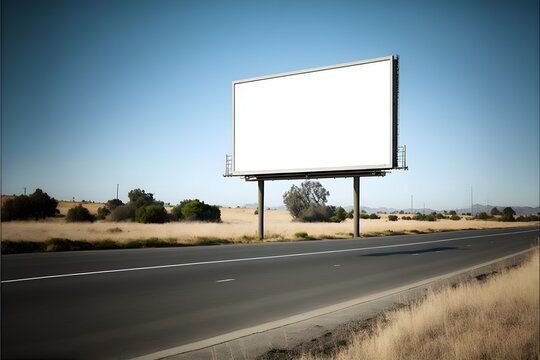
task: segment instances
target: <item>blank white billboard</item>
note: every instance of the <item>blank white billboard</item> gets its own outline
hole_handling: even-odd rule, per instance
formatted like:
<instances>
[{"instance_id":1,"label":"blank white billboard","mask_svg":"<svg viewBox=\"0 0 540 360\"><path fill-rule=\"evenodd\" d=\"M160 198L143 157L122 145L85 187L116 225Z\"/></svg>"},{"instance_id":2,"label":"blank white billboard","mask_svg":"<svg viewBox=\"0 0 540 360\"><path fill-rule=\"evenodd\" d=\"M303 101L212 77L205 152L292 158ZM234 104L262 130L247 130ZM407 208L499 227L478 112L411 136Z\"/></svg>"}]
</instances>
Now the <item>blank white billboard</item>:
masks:
<instances>
[{"instance_id":1,"label":"blank white billboard","mask_svg":"<svg viewBox=\"0 0 540 360\"><path fill-rule=\"evenodd\" d=\"M383 169L392 169L397 144L394 140L396 118L394 114L394 57L376 59L290 73L237 81L233 82L233 175L293 174L314 172Z\"/></svg>"}]
</instances>

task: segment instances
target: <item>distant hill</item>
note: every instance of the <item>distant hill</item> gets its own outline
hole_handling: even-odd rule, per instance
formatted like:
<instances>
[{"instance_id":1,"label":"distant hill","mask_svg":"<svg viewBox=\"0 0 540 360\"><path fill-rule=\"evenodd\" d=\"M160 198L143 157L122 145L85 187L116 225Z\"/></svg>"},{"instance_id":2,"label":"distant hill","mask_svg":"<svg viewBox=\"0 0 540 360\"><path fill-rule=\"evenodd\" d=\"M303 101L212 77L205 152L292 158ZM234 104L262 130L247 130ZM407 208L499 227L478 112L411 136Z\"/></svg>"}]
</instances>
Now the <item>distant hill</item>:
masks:
<instances>
[{"instance_id":1,"label":"distant hill","mask_svg":"<svg viewBox=\"0 0 540 360\"><path fill-rule=\"evenodd\" d=\"M516 206L512 206L510 205L517 215L523 215L536 214L540 212L540 207ZM502 212L503 209L509 205L496 205L498 206L489 205L473 204L474 214L481 212L485 212L489 214L494 207L497 207L498 210ZM462 213L467 213L471 211L471 207L467 207L469 208L455 209L457 213L461 214Z\"/></svg>"}]
</instances>

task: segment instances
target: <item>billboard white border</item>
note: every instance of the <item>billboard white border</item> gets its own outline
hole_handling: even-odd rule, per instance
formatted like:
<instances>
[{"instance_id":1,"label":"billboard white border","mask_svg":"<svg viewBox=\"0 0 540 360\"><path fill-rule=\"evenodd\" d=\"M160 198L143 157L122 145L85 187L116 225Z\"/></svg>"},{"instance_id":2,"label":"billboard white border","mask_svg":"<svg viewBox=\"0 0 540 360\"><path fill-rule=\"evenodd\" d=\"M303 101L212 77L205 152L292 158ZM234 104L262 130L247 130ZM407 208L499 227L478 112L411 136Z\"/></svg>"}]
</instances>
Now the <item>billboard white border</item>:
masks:
<instances>
[{"instance_id":1,"label":"billboard white border","mask_svg":"<svg viewBox=\"0 0 540 360\"><path fill-rule=\"evenodd\" d=\"M305 177L329 176L336 177L344 176L349 177L356 172L360 173L389 170L397 168L398 134L398 110L399 56L388 56L338 64L328 66L305 69L294 71L232 81L232 121L233 125L232 138L233 142L232 157L232 171L231 176L260 177L270 177L273 175L279 176L279 178L286 179L288 175L292 178ZM354 166L342 167L322 168L284 169L282 170L276 169L260 171L235 172L235 154L236 150L235 141L235 85L244 83L302 74L367 64L391 60L391 86L392 92L391 121L391 144L390 152L392 155L391 164L385 165L364 167Z\"/></svg>"}]
</instances>

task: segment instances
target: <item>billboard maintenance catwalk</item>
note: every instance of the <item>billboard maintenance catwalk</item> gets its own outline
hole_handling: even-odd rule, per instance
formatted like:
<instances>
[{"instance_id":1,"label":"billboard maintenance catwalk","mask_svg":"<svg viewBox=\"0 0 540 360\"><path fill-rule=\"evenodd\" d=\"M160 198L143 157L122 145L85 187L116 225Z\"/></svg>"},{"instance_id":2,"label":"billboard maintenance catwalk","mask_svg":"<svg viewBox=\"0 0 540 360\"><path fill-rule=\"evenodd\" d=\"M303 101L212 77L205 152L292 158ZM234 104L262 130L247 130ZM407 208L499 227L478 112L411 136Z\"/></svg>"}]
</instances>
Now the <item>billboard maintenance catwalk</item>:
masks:
<instances>
[{"instance_id":1,"label":"billboard maintenance catwalk","mask_svg":"<svg viewBox=\"0 0 540 360\"><path fill-rule=\"evenodd\" d=\"M396 55L360 61L236 81L232 83L233 155L227 155L225 176L243 176L247 181L259 181L259 237L264 238L264 180L353 177L354 199L354 236L359 237L359 178L365 176L383 176L392 169L406 169L405 146L398 147L399 59ZM327 149L337 147L341 149L339 158L335 156Z\"/></svg>"}]
</instances>

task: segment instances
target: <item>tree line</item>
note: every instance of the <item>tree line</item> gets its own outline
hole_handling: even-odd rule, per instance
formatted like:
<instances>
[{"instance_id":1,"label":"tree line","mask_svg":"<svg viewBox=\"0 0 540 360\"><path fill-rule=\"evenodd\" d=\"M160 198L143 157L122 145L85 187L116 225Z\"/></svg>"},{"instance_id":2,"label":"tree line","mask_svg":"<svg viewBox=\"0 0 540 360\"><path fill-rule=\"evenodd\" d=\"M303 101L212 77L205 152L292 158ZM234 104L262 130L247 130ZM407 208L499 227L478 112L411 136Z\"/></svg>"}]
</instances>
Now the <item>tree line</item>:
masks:
<instances>
[{"instance_id":1,"label":"tree line","mask_svg":"<svg viewBox=\"0 0 540 360\"><path fill-rule=\"evenodd\" d=\"M173 221L194 221L221 222L221 211L217 205L210 205L198 199L187 199L182 201L167 212L163 202L155 199L153 194L137 188L128 192L129 201L125 203L118 199L107 200L105 206L98 208L97 213L93 214L85 207L80 204L69 209L65 218L67 222L92 222L96 220L127 221L135 221L141 223L163 223ZM1 221L40 219L57 216L61 213L57 210L58 201L40 189L36 189L32 195L18 195L5 201L1 209Z\"/></svg>"}]
</instances>

